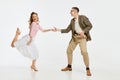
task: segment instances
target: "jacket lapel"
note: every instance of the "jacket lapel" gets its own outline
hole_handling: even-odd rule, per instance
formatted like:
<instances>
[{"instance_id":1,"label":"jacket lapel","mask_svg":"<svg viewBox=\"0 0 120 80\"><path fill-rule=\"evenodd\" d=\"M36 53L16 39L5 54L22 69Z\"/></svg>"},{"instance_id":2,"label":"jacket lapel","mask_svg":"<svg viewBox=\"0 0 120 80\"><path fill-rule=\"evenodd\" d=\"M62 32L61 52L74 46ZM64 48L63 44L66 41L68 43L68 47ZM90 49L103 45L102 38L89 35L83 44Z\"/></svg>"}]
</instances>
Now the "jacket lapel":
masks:
<instances>
[{"instance_id":1,"label":"jacket lapel","mask_svg":"<svg viewBox=\"0 0 120 80\"><path fill-rule=\"evenodd\" d=\"M81 21L81 16L79 15L78 21L81 29L83 29L82 20ZM72 22L72 29L74 33L75 30L75 19L73 17Z\"/></svg>"},{"instance_id":2,"label":"jacket lapel","mask_svg":"<svg viewBox=\"0 0 120 80\"><path fill-rule=\"evenodd\" d=\"M72 24L72 30L75 31L75 21L73 17Z\"/></svg>"},{"instance_id":3,"label":"jacket lapel","mask_svg":"<svg viewBox=\"0 0 120 80\"><path fill-rule=\"evenodd\" d=\"M79 22L80 28L83 29L82 25L82 21L80 15L78 21L79 19Z\"/></svg>"}]
</instances>

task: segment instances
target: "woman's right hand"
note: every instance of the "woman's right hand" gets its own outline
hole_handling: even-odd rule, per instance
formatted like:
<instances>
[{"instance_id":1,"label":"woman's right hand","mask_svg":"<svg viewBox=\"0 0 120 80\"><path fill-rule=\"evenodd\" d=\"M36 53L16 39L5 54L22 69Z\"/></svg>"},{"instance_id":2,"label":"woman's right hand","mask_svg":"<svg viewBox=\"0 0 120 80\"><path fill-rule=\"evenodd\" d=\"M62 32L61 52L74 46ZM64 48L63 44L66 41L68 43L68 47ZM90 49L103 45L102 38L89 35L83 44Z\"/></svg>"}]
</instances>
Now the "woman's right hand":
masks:
<instances>
[{"instance_id":1,"label":"woman's right hand","mask_svg":"<svg viewBox=\"0 0 120 80\"><path fill-rule=\"evenodd\" d=\"M27 45L30 45L31 41L29 41L28 40Z\"/></svg>"},{"instance_id":2,"label":"woman's right hand","mask_svg":"<svg viewBox=\"0 0 120 80\"><path fill-rule=\"evenodd\" d=\"M32 41L32 37L30 37L30 39L27 43L27 45L30 45Z\"/></svg>"}]
</instances>

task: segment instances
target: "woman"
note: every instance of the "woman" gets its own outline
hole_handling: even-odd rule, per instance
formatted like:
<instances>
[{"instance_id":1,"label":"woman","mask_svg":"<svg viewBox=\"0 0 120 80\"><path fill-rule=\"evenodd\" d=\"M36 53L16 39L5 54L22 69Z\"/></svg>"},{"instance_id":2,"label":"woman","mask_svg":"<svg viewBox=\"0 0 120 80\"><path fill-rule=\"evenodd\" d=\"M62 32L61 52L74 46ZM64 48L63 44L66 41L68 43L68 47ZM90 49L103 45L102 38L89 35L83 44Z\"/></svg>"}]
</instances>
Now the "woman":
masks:
<instances>
[{"instance_id":1,"label":"woman","mask_svg":"<svg viewBox=\"0 0 120 80\"><path fill-rule=\"evenodd\" d=\"M32 12L30 18L29 22L30 28L29 26L30 31L29 29L29 34L28 34L24 36L20 39L18 41L18 36L20 35L20 31L19 28L17 28L15 36L11 44L12 47L16 47L21 54L22 52L22 55L31 59L32 59L31 69L35 71L39 71L38 70L36 67L36 60L38 59L39 55L38 56L38 51L34 43L34 39L38 31L39 30L43 32L47 32L53 30L51 29L45 29L43 30L41 26L40 26L38 22L39 22L38 14L34 12Z\"/></svg>"}]
</instances>

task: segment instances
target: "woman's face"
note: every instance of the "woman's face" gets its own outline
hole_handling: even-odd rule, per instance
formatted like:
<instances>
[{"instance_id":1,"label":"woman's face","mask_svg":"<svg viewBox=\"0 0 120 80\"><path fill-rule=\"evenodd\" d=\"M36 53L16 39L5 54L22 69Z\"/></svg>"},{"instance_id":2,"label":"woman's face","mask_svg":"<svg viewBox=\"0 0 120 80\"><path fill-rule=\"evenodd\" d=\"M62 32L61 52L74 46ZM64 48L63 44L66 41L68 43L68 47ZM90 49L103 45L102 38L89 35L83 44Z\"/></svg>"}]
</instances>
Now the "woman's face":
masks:
<instances>
[{"instance_id":1,"label":"woman's face","mask_svg":"<svg viewBox=\"0 0 120 80\"><path fill-rule=\"evenodd\" d=\"M32 17L33 22L37 22L38 20L38 16L35 14L33 14Z\"/></svg>"}]
</instances>

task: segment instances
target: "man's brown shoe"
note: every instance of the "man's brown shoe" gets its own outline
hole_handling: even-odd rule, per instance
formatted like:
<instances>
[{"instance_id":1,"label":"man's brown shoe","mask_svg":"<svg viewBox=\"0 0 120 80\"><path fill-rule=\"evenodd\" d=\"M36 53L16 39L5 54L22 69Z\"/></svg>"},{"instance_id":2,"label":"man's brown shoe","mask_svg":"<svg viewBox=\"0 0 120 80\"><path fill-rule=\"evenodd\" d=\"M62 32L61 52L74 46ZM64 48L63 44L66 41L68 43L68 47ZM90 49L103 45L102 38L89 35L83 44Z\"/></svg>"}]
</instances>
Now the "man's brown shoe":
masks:
<instances>
[{"instance_id":1,"label":"man's brown shoe","mask_svg":"<svg viewBox=\"0 0 120 80\"><path fill-rule=\"evenodd\" d=\"M86 72L87 76L91 76L91 74L90 70L86 70Z\"/></svg>"},{"instance_id":2,"label":"man's brown shoe","mask_svg":"<svg viewBox=\"0 0 120 80\"><path fill-rule=\"evenodd\" d=\"M66 67L63 69L60 70L62 71L72 71L72 68Z\"/></svg>"}]
</instances>

